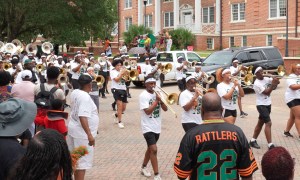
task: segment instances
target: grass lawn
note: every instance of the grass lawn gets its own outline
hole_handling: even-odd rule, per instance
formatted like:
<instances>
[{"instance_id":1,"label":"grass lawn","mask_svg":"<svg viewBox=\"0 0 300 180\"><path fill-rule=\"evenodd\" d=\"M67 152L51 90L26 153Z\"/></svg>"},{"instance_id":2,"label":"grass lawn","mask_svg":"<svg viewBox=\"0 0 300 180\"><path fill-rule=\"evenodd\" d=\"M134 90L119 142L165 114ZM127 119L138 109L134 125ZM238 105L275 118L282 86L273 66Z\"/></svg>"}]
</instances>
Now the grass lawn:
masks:
<instances>
[{"instance_id":1,"label":"grass lawn","mask_svg":"<svg viewBox=\"0 0 300 180\"><path fill-rule=\"evenodd\" d=\"M200 55L201 58L205 58L206 57L215 51L194 51L199 55Z\"/></svg>"}]
</instances>

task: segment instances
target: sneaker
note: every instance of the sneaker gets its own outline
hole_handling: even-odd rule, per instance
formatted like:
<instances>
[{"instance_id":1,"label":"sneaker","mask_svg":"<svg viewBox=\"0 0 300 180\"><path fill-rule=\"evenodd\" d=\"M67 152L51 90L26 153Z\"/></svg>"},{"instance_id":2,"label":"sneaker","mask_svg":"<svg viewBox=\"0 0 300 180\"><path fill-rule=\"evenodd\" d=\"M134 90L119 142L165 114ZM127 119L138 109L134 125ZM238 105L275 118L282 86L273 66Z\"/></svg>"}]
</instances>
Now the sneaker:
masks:
<instances>
[{"instance_id":1,"label":"sneaker","mask_svg":"<svg viewBox=\"0 0 300 180\"><path fill-rule=\"evenodd\" d=\"M141 168L140 172L142 172L140 173L146 177L151 177L151 174L145 166L144 168Z\"/></svg>"},{"instance_id":2,"label":"sneaker","mask_svg":"<svg viewBox=\"0 0 300 180\"><path fill-rule=\"evenodd\" d=\"M116 103L115 102L111 104L113 111L116 111Z\"/></svg>"},{"instance_id":3,"label":"sneaker","mask_svg":"<svg viewBox=\"0 0 300 180\"><path fill-rule=\"evenodd\" d=\"M112 114L114 121L114 123L118 124L118 119L116 118L119 116L115 113Z\"/></svg>"},{"instance_id":4,"label":"sneaker","mask_svg":"<svg viewBox=\"0 0 300 180\"><path fill-rule=\"evenodd\" d=\"M248 116L248 114L242 111L240 115L241 118L243 118L247 116Z\"/></svg>"},{"instance_id":5,"label":"sneaker","mask_svg":"<svg viewBox=\"0 0 300 180\"><path fill-rule=\"evenodd\" d=\"M118 126L121 130L122 129L124 128L124 125L121 121L119 124L118 122Z\"/></svg>"},{"instance_id":6,"label":"sneaker","mask_svg":"<svg viewBox=\"0 0 300 180\"><path fill-rule=\"evenodd\" d=\"M269 150L275 148L275 145L273 143L269 148L268 146Z\"/></svg>"},{"instance_id":7,"label":"sneaker","mask_svg":"<svg viewBox=\"0 0 300 180\"><path fill-rule=\"evenodd\" d=\"M126 96L129 98L131 98L131 95L129 94Z\"/></svg>"},{"instance_id":8,"label":"sneaker","mask_svg":"<svg viewBox=\"0 0 300 180\"><path fill-rule=\"evenodd\" d=\"M260 146L258 145L256 140L254 141L250 141L249 144L251 147L258 149L260 149Z\"/></svg>"},{"instance_id":9,"label":"sneaker","mask_svg":"<svg viewBox=\"0 0 300 180\"><path fill-rule=\"evenodd\" d=\"M159 174L154 176L154 180L162 180Z\"/></svg>"},{"instance_id":10,"label":"sneaker","mask_svg":"<svg viewBox=\"0 0 300 180\"><path fill-rule=\"evenodd\" d=\"M289 131L286 132L285 130L283 134L285 137L293 137L293 135L291 135Z\"/></svg>"},{"instance_id":11,"label":"sneaker","mask_svg":"<svg viewBox=\"0 0 300 180\"><path fill-rule=\"evenodd\" d=\"M102 95L102 98L106 99L107 97L104 95Z\"/></svg>"}]
</instances>

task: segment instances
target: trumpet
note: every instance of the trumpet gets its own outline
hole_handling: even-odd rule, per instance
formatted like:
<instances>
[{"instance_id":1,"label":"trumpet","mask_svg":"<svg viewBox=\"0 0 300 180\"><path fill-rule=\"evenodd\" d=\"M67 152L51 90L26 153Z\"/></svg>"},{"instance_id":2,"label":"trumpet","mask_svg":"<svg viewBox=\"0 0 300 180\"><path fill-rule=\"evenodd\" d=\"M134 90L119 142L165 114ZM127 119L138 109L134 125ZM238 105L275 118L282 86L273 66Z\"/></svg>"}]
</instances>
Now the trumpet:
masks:
<instances>
[{"instance_id":1,"label":"trumpet","mask_svg":"<svg viewBox=\"0 0 300 180\"><path fill-rule=\"evenodd\" d=\"M285 74L285 69L283 65L279 65L277 69L275 70L265 70L262 72L266 74L271 72L275 72L279 75L277 76L284 76Z\"/></svg>"},{"instance_id":2,"label":"trumpet","mask_svg":"<svg viewBox=\"0 0 300 180\"><path fill-rule=\"evenodd\" d=\"M12 67L12 64L7 62L5 64L4 62L3 68L6 72L7 71Z\"/></svg>"},{"instance_id":3,"label":"trumpet","mask_svg":"<svg viewBox=\"0 0 300 180\"><path fill-rule=\"evenodd\" d=\"M97 82L97 86L99 87L103 85L105 81L105 80L104 76L100 75L95 75L94 77L94 81Z\"/></svg>"},{"instance_id":4,"label":"trumpet","mask_svg":"<svg viewBox=\"0 0 300 180\"><path fill-rule=\"evenodd\" d=\"M43 71L45 68L43 64L37 64L36 66L36 70L39 72Z\"/></svg>"},{"instance_id":5,"label":"trumpet","mask_svg":"<svg viewBox=\"0 0 300 180\"><path fill-rule=\"evenodd\" d=\"M215 81L215 77L212 75L208 75L207 73L203 72L204 73L204 77L203 82L205 82L207 84L211 84Z\"/></svg>"},{"instance_id":6,"label":"trumpet","mask_svg":"<svg viewBox=\"0 0 300 180\"><path fill-rule=\"evenodd\" d=\"M163 89L157 86L155 87L159 88L167 97L165 100L160 94L160 93L153 88L153 90L156 94L161 100L168 108L175 116L177 119L177 115L176 112L172 109L170 105L171 105L177 102L178 100L178 95L176 93L172 93L170 94L166 93Z\"/></svg>"},{"instance_id":7,"label":"trumpet","mask_svg":"<svg viewBox=\"0 0 300 180\"><path fill-rule=\"evenodd\" d=\"M58 84L60 84L62 86L66 85L68 82L68 76L64 74L60 74L58 77Z\"/></svg>"},{"instance_id":8,"label":"trumpet","mask_svg":"<svg viewBox=\"0 0 300 180\"><path fill-rule=\"evenodd\" d=\"M172 70L173 66L171 63L166 63L168 64L162 65L161 63L157 66L160 66L160 70L163 75L164 73L164 75L168 73Z\"/></svg>"},{"instance_id":9,"label":"trumpet","mask_svg":"<svg viewBox=\"0 0 300 180\"><path fill-rule=\"evenodd\" d=\"M206 93L211 92L216 93L217 92L216 89L212 88L207 89L202 86L202 85L197 83L196 85L196 89L197 88L201 91L205 92ZM203 96L203 95L204 94L200 95Z\"/></svg>"}]
</instances>

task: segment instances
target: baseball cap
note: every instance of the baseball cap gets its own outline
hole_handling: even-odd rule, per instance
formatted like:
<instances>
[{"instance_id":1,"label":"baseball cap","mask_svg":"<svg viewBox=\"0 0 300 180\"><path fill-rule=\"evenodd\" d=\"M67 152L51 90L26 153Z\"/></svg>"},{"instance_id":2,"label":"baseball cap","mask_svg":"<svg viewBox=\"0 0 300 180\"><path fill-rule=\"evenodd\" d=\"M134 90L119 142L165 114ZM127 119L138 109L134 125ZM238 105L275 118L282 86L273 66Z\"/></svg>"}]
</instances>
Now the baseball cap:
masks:
<instances>
[{"instance_id":1,"label":"baseball cap","mask_svg":"<svg viewBox=\"0 0 300 180\"><path fill-rule=\"evenodd\" d=\"M151 56L150 61L155 60L156 60L156 57L152 57Z\"/></svg>"},{"instance_id":2,"label":"baseball cap","mask_svg":"<svg viewBox=\"0 0 300 180\"><path fill-rule=\"evenodd\" d=\"M27 64L32 62L32 60L30 59L26 59L24 62L24 64Z\"/></svg>"},{"instance_id":3,"label":"baseball cap","mask_svg":"<svg viewBox=\"0 0 300 180\"><path fill-rule=\"evenodd\" d=\"M84 85L89 84L92 80L92 78L89 74L85 73L79 76L81 77L79 77L78 81L80 85Z\"/></svg>"},{"instance_id":4,"label":"baseball cap","mask_svg":"<svg viewBox=\"0 0 300 180\"><path fill-rule=\"evenodd\" d=\"M24 70L23 72L22 70L21 78L25 79L26 78L30 79L31 77L32 79L32 72L29 70Z\"/></svg>"}]
</instances>

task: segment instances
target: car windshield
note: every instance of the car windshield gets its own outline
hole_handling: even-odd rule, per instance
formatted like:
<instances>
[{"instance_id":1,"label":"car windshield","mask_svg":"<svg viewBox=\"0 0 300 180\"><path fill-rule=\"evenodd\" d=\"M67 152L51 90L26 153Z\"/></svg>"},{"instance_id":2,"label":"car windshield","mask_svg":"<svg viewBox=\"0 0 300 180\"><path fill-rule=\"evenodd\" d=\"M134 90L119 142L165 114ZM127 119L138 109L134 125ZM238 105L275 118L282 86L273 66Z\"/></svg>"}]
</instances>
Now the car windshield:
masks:
<instances>
[{"instance_id":1,"label":"car windshield","mask_svg":"<svg viewBox=\"0 0 300 180\"><path fill-rule=\"evenodd\" d=\"M205 61L201 64L206 65L230 65L232 61L233 53L230 51L220 51L222 52L217 52L213 53L205 59Z\"/></svg>"}]
</instances>

